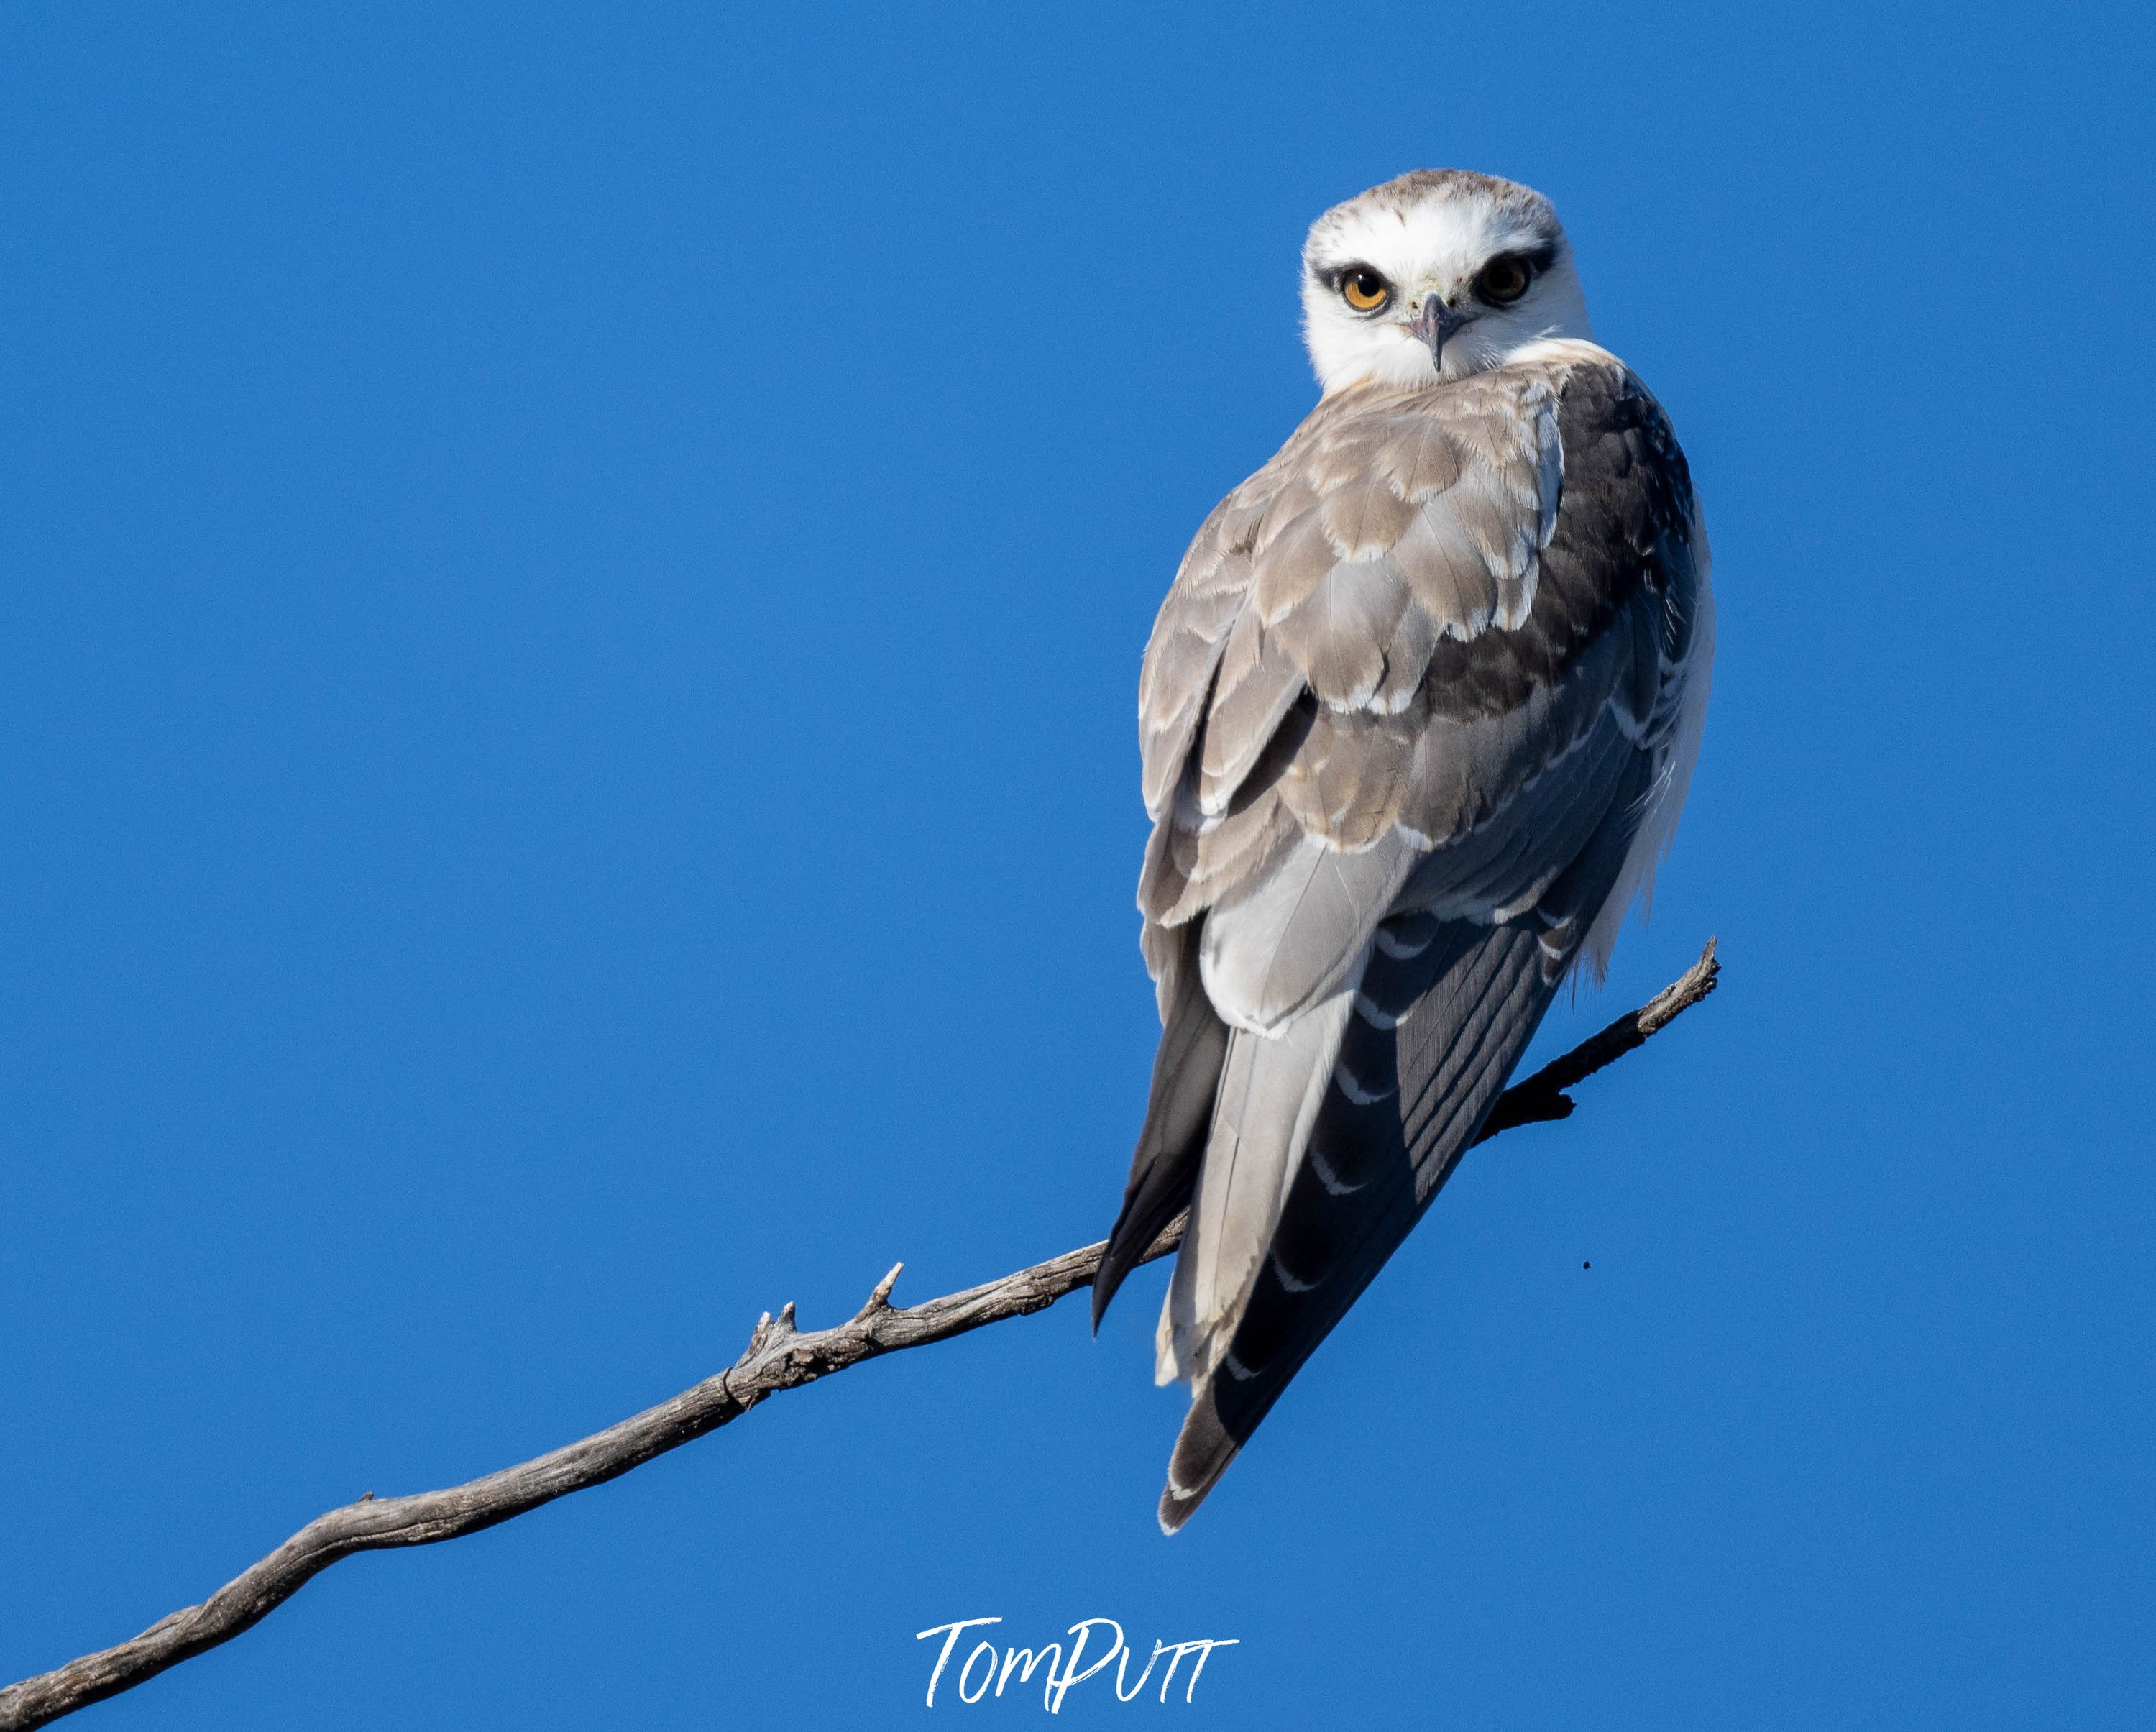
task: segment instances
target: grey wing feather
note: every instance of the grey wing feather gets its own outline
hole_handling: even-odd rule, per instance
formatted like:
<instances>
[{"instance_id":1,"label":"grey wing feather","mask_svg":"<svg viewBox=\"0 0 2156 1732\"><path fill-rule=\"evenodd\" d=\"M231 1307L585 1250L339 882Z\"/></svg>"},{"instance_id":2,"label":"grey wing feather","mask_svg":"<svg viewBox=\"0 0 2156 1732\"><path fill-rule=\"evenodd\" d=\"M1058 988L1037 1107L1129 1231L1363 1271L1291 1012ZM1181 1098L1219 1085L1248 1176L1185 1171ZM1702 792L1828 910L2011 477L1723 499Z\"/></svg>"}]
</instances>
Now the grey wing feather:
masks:
<instances>
[{"instance_id":1,"label":"grey wing feather","mask_svg":"<svg viewBox=\"0 0 2156 1732\"><path fill-rule=\"evenodd\" d=\"M1182 951L1169 977L1173 1000L1154 1062L1147 1116L1122 1207L1094 1282L1091 1314L1095 1331L1118 1287L1152 1241L1192 1198L1205 1146L1229 1034L1200 986L1195 950L1203 921L1178 930L1173 938Z\"/></svg>"}]
</instances>

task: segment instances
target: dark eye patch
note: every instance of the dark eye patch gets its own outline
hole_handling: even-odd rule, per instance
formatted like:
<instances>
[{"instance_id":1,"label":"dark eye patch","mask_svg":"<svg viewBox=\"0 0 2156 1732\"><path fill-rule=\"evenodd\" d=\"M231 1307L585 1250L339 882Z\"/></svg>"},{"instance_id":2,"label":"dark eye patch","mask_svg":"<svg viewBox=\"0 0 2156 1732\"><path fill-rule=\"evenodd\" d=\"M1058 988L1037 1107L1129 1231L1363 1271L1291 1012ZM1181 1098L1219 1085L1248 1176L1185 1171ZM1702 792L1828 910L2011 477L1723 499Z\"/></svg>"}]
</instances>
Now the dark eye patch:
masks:
<instances>
[{"instance_id":1,"label":"dark eye patch","mask_svg":"<svg viewBox=\"0 0 2156 1732\"><path fill-rule=\"evenodd\" d=\"M1490 306L1504 306L1517 301L1526 293L1532 280L1535 268L1527 256L1520 254L1504 254L1491 260L1476 276L1474 286L1476 296Z\"/></svg>"}]
</instances>

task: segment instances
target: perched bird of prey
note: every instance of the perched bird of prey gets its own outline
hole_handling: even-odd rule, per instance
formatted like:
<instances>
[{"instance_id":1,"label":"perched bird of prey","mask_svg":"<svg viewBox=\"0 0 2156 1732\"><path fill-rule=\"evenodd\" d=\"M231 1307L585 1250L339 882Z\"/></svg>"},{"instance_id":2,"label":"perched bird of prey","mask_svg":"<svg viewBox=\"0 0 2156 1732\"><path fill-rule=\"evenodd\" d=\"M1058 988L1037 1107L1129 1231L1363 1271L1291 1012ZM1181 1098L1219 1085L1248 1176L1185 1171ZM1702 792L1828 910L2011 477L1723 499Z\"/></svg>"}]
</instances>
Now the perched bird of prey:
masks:
<instances>
[{"instance_id":1,"label":"perched bird of prey","mask_svg":"<svg viewBox=\"0 0 2156 1732\"><path fill-rule=\"evenodd\" d=\"M1137 897L1164 1030L1127 1191L1094 1291L1094 1323L1156 1234L1187 1205L1190 1214L1158 1333L1158 1379L1192 1386L1158 1514L1170 1533L1188 1519L1300 1368L1411 1230L1480 1128L1567 974L1584 966L1599 984L1622 917L1670 841L1702 737L1713 640L1707 544L1683 456L1657 401L1619 359L1595 344L1568 244L1549 201L1527 187L1468 172L1419 171L1372 189L1321 216L1302 252L1305 331L1322 398L1276 456L1219 504L1198 532L1158 617L1138 690L1144 796L1153 825Z\"/></svg>"}]
</instances>

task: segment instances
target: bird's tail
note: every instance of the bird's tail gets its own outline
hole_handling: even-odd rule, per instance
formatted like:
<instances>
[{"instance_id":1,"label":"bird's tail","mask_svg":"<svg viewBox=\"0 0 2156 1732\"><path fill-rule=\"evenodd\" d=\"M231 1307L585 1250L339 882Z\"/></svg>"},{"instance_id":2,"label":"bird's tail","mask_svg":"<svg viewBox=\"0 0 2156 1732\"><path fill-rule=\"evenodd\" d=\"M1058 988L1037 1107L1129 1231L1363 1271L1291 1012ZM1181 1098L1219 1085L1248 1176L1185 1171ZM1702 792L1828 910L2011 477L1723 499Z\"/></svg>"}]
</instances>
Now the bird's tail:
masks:
<instances>
[{"instance_id":1,"label":"bird's tail","mask_svg":"<svg viewBox=\"0 0 2156 1732\"><path fill-rule=\"evenodd\" d=\"M1159 1336L1159 1374L1190 1380L1193 1401L1172 1456L1158 1514L1164 1531L1174 1532L1214 1487L1290 1380L1407 1235L1484 1120L1552 999L1555 981L1536 921L1492 928L1416 915L1387 923L1357 992L1315 1009L1270 1042L1238 1030L1231 1041L1218 1113Z\"/></svg>"},{"instance_id":2,"label":"bird's tail","mask_svg":"<svg viewBox=\"0 0 2156 1732\"><path fill-rule=\"evenodd\" d=\"M1219 1359L1271 1238L1334 1065L1353 998L1352 989L1322 1001L1295 1016L1274 1036L1236 1029L1229 1038L1189 1218L1156 1337L1156 1380L1195 1381L1210 1375Z\"/></svg>"}]
</instances>

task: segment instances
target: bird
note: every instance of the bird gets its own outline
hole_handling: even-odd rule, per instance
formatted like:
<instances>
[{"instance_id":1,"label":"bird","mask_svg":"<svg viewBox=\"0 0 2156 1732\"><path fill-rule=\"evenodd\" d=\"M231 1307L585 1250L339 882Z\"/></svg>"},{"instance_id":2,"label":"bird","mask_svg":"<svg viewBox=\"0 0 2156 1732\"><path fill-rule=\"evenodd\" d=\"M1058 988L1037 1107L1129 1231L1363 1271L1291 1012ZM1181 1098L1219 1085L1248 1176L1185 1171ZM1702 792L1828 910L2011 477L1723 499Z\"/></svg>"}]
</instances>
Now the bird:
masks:
<instances>
[{"instance_id":1,"label":"bird","mask_svg":"<svg viewBox=\"0 0 2156 1732\"><path fill-rule=\"evenodd\" d=\"M1321 397L1284 445L1208 515L1183 558L1147 645L1137 692L1143 799L1152 823L1137 896L1163 1030L1123 1200L1093 1286L1093 1328L1156 1236L1188 1211L1155 1339L1156 1380L1190 1386L1158 1514L1165 1533L1184 1525L1299 1370L1421 1218L1477 1132L1566 980L1601 983L1626 908L1647 901L1684 801L1702 736L1714 645L1710 548L1685 457L1661 405L1626 365L1595 341L1572 249L1549 199L1522 184L1466 170L1420 169L1372 188L1319 216L1301 252L1302 326Z\"/></svg>"}]
</instances>

